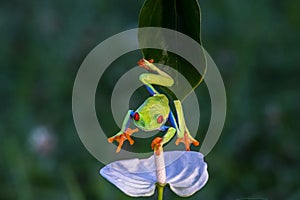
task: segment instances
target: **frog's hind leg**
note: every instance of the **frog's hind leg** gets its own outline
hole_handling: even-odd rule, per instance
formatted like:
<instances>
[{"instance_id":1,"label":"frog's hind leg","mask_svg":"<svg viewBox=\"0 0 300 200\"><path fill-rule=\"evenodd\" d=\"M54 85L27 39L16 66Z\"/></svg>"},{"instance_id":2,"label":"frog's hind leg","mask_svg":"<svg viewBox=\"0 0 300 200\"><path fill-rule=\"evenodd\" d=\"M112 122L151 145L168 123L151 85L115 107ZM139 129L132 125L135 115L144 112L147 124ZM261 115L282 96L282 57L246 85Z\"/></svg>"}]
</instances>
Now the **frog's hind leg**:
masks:
<instances>
[{"instance_id":1,"label":"frog's hind leg","mask_svg":"<svg viewBox=\"0 0 300 200\"><path fill-rule=\"evenodd\" d=\"M178 121L178 125L177 134L178 138L175 143L177 145L182 142L183 143L184 143L186 150L189 151L190 149L190 144L194 144L192 145L197 146L199 145L199 142L191 136L191 135L187 127L186 126L183 111L181 103L179 100L175 100L174 103L177 114Z\"/></svg>"},{"instance_id":2,"label":"frog's hind leg","mask_svg":"<svg viewBox=\"0 0 300 200\"><path fill-rule=\"evenodd\" d=\"M138 63L138 64L149 72L150 73L145 73L141 74L139 78L141 82L145 85L147 90L148 90L151 95L154 95L159 93L152 85L152 84L157 85L159 85L167 87L171 87L174 83L174 81L171 76L168 75L168 74L161 70L153 64L153 60L148 61L144 59L141 59Z\"/></svg>"},{"instance_id":3,"label":"frog's hind leg","mask_svg":"<svg viewBox=\"0 0 300 200\"><path fill-rule=\"evenodd\" d=\"M160 76L160 75L148 73L142 73L139 78L142 83L143 83L148 91L152 96L160 93L151 85L153 84L158 85L165 86L169 87L173 85L173 81L170 81L170 79L165 77Z\"/></svg>"}]
</instances>

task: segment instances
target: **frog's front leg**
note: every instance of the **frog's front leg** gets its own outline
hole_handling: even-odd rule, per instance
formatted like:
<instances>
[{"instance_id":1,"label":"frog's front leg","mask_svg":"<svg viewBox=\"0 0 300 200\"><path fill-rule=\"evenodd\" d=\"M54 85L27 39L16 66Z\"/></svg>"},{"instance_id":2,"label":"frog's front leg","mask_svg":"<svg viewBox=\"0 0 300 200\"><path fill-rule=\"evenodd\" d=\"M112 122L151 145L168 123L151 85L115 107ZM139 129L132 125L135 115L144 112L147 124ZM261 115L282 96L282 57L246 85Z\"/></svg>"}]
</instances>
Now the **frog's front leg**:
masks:
<instances>
[{"instance_id":1,"label":"frog's front leg","mask_svg":"<svg viewBox=\"0 0 300 200\"><path fill-rule=\"evenodd\" d=\"M183 111L181 103L179 100L175 100L174 103L177 115L178 120L178 127L177 134L178 138L175 143L177 145L182 142L183 143L184 143L186 150L189 151L190 149L190 144L194 144L192 145L197 146L199 145L199 142L191 136L191 135L187 127L186 126Z\"/></svg>"},{"instance_id":2,"label":"frog's front leg","mask_svg":"<svg viewBox=\"0 0 300 200\"><path fill-rule=\"evenodd\" d=\"M134 140L131 137L132 134L138 131L138 128L133 129L129 128L131 118L134 117L134 112L135 111L129 110L125 117L125 118L123 122L121 130L115 135L109 138L108 137L108 142L112 143L115 139L118 143L118 146L116 151L117 153L121 150L122 144L123 146L124 141L128 140L131 146L132 145L134 144Z\"/></svg>"},{"instance_id":3,"label":"frog's front leg","mask_svg":"<svg viewBox=\"0 0 300 200\"><path fill-rule=\"evenodd\" d=\"M165 135L161 138L162 137L156 137L152 142L151 147L154 151L157 154L155 155L159 155L160 151L164 144L165 144L171 140L174 136L176 132L176 129L173 127L165 126L165 125L161 127L160 130L165 131L167 131Z\"/></svg>"}]
</instances>

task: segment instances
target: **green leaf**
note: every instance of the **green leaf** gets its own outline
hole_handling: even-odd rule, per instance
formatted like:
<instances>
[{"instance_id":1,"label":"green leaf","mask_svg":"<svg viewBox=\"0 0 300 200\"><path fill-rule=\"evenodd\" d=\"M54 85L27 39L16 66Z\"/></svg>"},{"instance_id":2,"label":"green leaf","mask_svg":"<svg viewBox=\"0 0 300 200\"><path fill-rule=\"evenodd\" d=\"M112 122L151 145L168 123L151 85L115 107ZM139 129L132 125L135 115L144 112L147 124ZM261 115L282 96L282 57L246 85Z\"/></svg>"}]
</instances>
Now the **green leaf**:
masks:
<instances>
[{"instance_id":1,"label":"green leaf","mask_svg":"<svg viewBox=\"0 0 300 200\"><path fill-rule=\"evenodd\" d=\"M201 45L201 34L200 30L201 18L201 14L200 7L197 0L146 0L141 10L139 18L139 28L146 27L159 27L171 29L175 30L184 34L190 37ZM193 89L199 85L202 80L202 76L200 74L191 64L181 57L173 53L158 49L141 49L145 60L154 59L154 62L166 65L175 69L185 77L189 82ZM139 40L140 44L146 41L147 37L143 36L139 31ZM162 40L158 42L164 43L163 35L160 35L160 40ZM185 91L186 95L192 91ZM203 51L202 55L198 55L204 57ZM177 97L180 99L185 97ZM176 77L172 77L175 79L176 83ZM198 63L203 65L204 63ZM168 93L172 96L169 91ZM176 39L174 41L176 44Z\"/></svg>"}]
</instances>

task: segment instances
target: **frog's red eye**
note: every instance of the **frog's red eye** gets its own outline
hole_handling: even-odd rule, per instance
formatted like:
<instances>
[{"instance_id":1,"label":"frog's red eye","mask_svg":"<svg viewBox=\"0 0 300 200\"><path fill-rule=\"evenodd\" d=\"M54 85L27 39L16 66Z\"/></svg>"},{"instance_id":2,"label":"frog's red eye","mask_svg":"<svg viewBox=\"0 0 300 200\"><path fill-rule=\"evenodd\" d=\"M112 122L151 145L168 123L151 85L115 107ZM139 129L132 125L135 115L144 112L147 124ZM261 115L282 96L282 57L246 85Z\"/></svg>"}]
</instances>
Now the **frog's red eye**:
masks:
<instances>
[{"instance_id":1,"label":"frog's red eye","mask_svg":"<svg viewBox=\"0 0 300 200\"><path fill-rule=\"evenodd\" d=\"M137 121L141 118L140 117L139 113L135 112L133 116L133 118L136 122Z\"/></svg>"},{"instance_id":2,"label":"frog's red eye","mask_svg":"<svg viewBox=\"0 0 300 200\"><path fill-rule=\"evenodd\" d=\"M163 116L161 115L159 115L157 119L157 123L162 123L163 121Z\"/></svg>"}]
</instances>

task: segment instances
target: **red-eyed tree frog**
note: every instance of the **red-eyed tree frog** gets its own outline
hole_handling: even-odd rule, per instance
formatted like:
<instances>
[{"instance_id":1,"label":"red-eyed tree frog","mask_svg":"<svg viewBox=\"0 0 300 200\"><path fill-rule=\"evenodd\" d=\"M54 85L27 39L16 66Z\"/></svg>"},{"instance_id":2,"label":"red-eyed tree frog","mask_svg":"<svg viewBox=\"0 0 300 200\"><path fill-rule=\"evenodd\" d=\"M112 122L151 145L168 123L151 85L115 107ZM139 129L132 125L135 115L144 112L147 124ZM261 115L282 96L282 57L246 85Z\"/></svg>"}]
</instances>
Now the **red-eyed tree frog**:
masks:
<instances>
[{"instance_id":1,"label":"red-eyed tree frog","mask_svg":"<svg viewBox=\"0 0 300 200\"><path fill-rule=\"evenodd\" d=\"M180 100L174 101L177 116L177 120L174 116L170 108L168 99L165 94L161 94L151 85L159 85L169 87L174 84L174 80L166 73L153 64L153 59L150 60L142 59L137 64L149 72L141 74L139 78L151 95L151 97L147 98L141 106L135 111L129 110L123 122L121 130L115 135L107 139L111 143L115 140L119 143L116 152L120 151L124 141L128 140L132 146L134 142L130 135L138 131L138 129L133 129L129 128L131 119L135 126L145 131L155 131L153 130L167 131L163 137L156 137L152 142L151 147L155 152L159 153L162 146L174 137L175 133L177 133L177 139L175 143L177 146L180 142L184 143L186 150L189 151L191 144L198 146L199 142L192 137L186 125ZM164 125L168 121L170 122L171 126Z\"/></svg>"}]
</instances>

